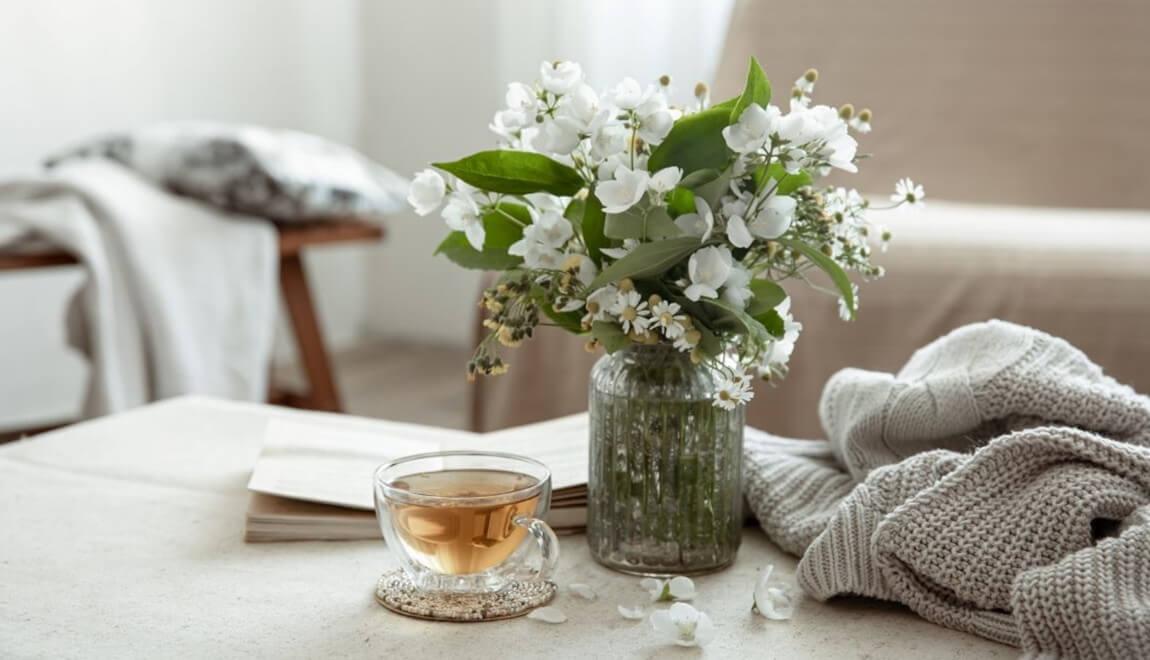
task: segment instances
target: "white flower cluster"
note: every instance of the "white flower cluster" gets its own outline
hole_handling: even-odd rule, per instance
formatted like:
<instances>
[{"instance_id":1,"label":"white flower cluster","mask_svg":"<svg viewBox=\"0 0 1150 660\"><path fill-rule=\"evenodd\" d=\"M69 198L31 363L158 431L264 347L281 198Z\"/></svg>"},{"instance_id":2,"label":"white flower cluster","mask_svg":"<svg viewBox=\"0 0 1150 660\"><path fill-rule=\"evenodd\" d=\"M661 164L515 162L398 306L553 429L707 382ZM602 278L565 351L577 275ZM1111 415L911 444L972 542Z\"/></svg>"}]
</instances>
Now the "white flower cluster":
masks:
<instances>
[{"instance_id":1,"label":"white flower cluster","mask_svg":"<svg viewBox=\"0 0 1150 660\"><path fill-rule=\"evenodd\" d=\"M672 104L669 77L645 86L630 77L601 92L588 84L578 63L542 62L535 83L512 83L490 125L502 149L525 153L484 152L479 174L452 162L439 167L461 178L446 179L433 169L416 174L408 198L418 215L427 215L442 207L442 218L477 252L465 266L515 270L519 285L485 296L494 338L509 347L530 336L541 310L565 328L623 342L670 344L696 361L711 360L727 376L714 394L714 405L730 410L752 399L751 374L773 380L784 376L802 326L790 315L790 300L777 283L816 268L828 272L838 289L841 316L854 318L859 290L845 274L880 277L883 269L870 263L873 242L885 250L891 232L868 224L869 202L851 188L818 186L818 180L834 171L857 172L858 145L854 135L871 131L871 111L813 104L811 97L819 74L810 69L796 80L786 112L770 103L769 82L753 60L745 94L710 108L707 86L697 86L691 104ZM719 136L727 149L711 160L667 157L667 152L694 154L701 124L709 127L710 150ZM503 161L519 163L528 173L523 186L506 186L483 175ZM633 265L650 263L650 253L638 255L635 250L670 239L676 242L674 256L654 272ZM924 199L923 187L903 178L891 198L894 207L920 205ZM474 371L495 374L507 368L483 343ZM584 210L601 209L595 233L584 228ZM533 168L560 172L546 185L537 182ZM619 277L608 283L600 275L614 266ZM671 132L681 121L687 128Z\"/></svg>"}]
</instances>

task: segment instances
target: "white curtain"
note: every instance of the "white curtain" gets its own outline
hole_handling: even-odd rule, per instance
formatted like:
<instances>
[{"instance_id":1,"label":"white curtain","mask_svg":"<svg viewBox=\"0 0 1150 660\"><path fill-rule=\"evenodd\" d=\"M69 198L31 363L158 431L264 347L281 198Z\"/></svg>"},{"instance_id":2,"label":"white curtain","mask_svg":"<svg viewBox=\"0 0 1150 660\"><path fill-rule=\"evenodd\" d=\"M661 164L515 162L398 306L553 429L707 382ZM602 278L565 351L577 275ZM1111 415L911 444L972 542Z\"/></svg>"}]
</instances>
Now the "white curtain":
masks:
<instances>
[{"instance_id":1,"label":"white curtain","mask_svg":"<svg viewBox=\"0 0 1150 660\"><path fill-rule=\"evenodd\" d=\"M541 61L559 59L575 61L583 65L589 82L598 89L610 87L626 75L647 84L664 74L671 75L676 101L688 100L697 81L711 83L720 59L733 0L552 0L545 2L528 2L524 0L500 0L498 49L501 72L505 81L534 79Z\"/></svg>"}]
</instances>

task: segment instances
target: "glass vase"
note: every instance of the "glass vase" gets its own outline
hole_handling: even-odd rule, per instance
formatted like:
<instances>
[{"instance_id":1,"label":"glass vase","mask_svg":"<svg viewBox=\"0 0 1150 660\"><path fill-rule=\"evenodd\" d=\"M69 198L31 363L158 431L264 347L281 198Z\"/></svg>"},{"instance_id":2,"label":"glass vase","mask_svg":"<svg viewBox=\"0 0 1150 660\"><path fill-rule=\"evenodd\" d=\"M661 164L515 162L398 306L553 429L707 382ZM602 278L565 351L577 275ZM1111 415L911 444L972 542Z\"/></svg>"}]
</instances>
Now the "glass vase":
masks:
<instances>
[{"instance_id":1,"label":"glass vase","mask_svg":"<svg viewBox=\"0 0 1150 660\"><path fill-rule=\"evenodd\" d=\"M712 396L723 376L713 366L692 364L689 355L666 345L631 346L601 358L593 368L589 390L590 426L590 466L588 492L588 539L593 557L604 565L623 572L645 575L696 574L718 570L732 563L741 539L741 502L742 444L746 414L743 405L729 411L714 406Z\"/></svg>"}]
</instances>

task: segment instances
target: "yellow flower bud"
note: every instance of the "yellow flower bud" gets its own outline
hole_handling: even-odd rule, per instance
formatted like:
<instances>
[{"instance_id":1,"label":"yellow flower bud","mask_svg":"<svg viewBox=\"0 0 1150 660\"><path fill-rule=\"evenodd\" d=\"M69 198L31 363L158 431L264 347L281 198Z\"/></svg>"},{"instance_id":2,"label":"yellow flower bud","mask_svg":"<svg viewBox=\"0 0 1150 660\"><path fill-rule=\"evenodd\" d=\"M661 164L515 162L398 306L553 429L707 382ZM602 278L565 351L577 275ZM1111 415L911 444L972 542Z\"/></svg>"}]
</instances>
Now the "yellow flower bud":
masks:
<instances>
[{"instance_id":1,"label":"yellow flower bud","mask_svg":"<svg viewBox=\"0 0 1150 660\"><path fill-rule=\"evenodd\" d=\"M593 353L597 351L599 344L598 340L593 338L584 344L584 350L589 353Z\"/></svg>"},{"instance_id":2,"label":"yellow flower bud","mask_svg":"<svg viewBox=\"0 0 1150 660\"><path fill-rule=\"evenodd\" d=\"M804 73L803 77L807 82L811 83L815 83L818 79L819 75L817 69L811 68Z\"/></svg>"},{"instance_id":3,"label":"yellow flower bud","mask_svg":"<svg viewBox=\"0 0 1150 660\"><path fill-rule=\"evenodd\" d=\"M859 112L858 115L859 120L863 122L870 122L872 118L872 112L869 108L865 108Z\"/></svg>"},{"instance_id":4,"label":"yellow flower bud","mask_svg":"<svg viewBox=\"0 0 1150 660\"><path fill-rule=\"evenodd\" d=\"M657 294L652 294L647 301L652 308L662 302L662 298Z\"/></svg>"},{"instance_id":5,"label":"yellow flower bud","mask_svg":"<svg viewBox=\"0 0 1150 660\"><path fill-rule=\"evenodd\" d=\"M658 80L660 85L664 87L670 86L671 82L671 77L665 73L664 75L660 76Z\"/></svg>"},{"instance_id":6,"label":"yellow flower bud","mask_svg":"<svg viewBox=\"0 0 1150 660\"><path fill-rule=\"evenodd\" d=\"M854 106L848 102L839 108L839 117L844 120L850 120L854 116L855 112Z\"/></svg>"},{"instance_id":7,"label":"yellow flower bud","mask_svg":"<svg viewBox=\"0 0 1150 660\"><path fill-rule=\"evenodd\" d=\"M706 97L709 93L709 89L707 85L702 82L698 82L694 89L694 94L697 99L702 99Z\"/></svg>"},{"instance_id":8,"label":"yellow flower bud","mask_svg":"<svg viewBox=\"0 0 1150 660\"><path fill-rule=\"evenodd\" d=\"M701 364L704 360L704 356L699 349L693 349L690 353L689 357L691 362L696 365Z\"/></svg>"},{"instance_id":9,"label":"yellow flower bud","mask_svg":"<svg viewBox=\"0 0 1150 660\"><path fill-rule=\"evenodd\" d=\"M628 292L634 290L634 285L633 281L629 278L624 278L618 282L617 287L620 292Z\"/></svg>"}]
</instances>

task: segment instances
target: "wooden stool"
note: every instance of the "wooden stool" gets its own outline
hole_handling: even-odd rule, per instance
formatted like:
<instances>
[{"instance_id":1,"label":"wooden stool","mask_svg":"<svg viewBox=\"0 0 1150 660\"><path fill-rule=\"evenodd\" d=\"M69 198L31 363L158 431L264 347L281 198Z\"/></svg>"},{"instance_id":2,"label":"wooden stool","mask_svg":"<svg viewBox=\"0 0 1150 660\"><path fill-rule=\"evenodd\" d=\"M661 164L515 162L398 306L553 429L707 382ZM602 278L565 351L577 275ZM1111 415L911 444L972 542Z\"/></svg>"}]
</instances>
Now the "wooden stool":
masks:
<instances>
[{"instance_id":1,"label":"wooden stool","mask_svg":"<svg viewBox=\"0 0 1150 660\"><path fill-rule=\"evenodd\" d=\"M352 219L278 226L280 264L279 273L280 285L308 385L306 393L292 393L271 388L268 395L269 403L323 411L342 412L342 403L333 375L330 358L323 340L302 258L302 250L312 246L333 243L380 240L384 234L382 226ZM79 264L76 258L66 252L48 252L28 255L0 254L0 272Z\"/></svg>"}]
</instances>

